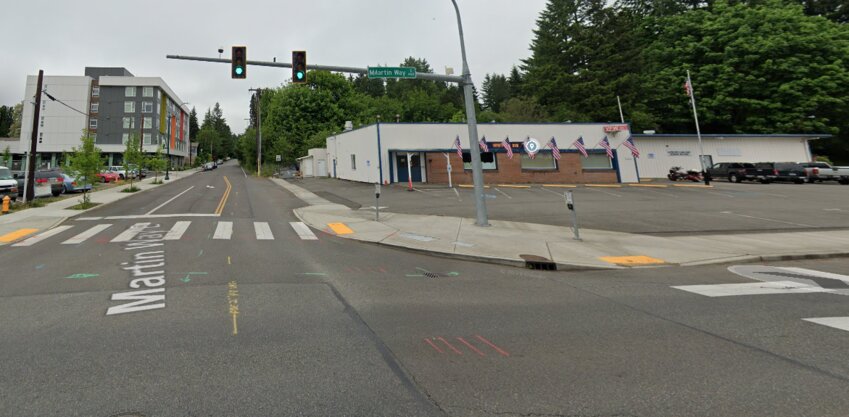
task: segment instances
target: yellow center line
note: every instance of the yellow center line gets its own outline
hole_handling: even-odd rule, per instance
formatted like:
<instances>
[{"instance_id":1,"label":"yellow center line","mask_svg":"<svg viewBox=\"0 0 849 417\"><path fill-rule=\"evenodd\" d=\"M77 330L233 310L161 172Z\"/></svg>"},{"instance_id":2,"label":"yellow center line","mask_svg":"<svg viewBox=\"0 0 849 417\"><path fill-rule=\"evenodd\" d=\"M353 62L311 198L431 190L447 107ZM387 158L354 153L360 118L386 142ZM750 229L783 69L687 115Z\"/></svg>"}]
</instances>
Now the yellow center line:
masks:
<instances>
[{"instance_id":1,"label":"yellow center line","mask_svg":"<svg viewBox=\"0 0 849 417\"><path fill-rule=\"evenodd\" d=\"M29 235L38 231L38 229L25 228L0 236L0 242L9 243L17 240L25 236Z\"/></svg>"},{"instance_id":2,"label":"yellow center line","mask_svg":"<svg viewBox=\"0 0 849 417\"><path fill-rule=\"evenodd\" d=\"M223 195L215 212L216 215L221 215L225 206L231 190L232 186L227 177L223 176L224 180L226 184L226 189Z\"/></svg>"}]
</instances>

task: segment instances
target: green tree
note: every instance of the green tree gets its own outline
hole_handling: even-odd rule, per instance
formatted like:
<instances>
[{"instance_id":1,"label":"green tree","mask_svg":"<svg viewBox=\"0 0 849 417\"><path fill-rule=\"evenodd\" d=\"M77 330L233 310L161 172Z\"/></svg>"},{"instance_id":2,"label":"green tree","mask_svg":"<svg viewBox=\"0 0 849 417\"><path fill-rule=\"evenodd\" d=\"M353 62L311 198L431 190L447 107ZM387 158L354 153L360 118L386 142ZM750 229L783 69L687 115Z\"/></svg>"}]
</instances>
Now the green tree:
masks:
<instances>
[{"instance_id":1,"label":"green tree","mask_svg":"<svg viewBox=\"0 0 849 417\"><path fill-rule=\"evenodd\" d=\"M131 192L139 190L134 185L135 174L132 170L140 170L140 169L144 162L144 155L140 150L140 146L138 136L130 133L123 156L123 166L125 175L125 179L129 179L130 183L129 187L126 191Z\"/></svg>"},{"instance_id":2,"label":"green tree","mask_svg":"<svg viewBox=\"0 0 849 417\"><path fill-rule=\"evenodd\" d=\"M161 171L165 170L167 162L164 158L163 154L163 150L161 146L157 146L157 150L154 154L147 156L146 160L148 168L153 171L155 176L154 180L154 184L160 183L158 176Z\"/></svg>"},{"instance_id":3,"label":"green tree","mask_svg":"<svg viewBox=\"0 0 849 417\"><path fill-rule=\"evenodd\" d=\"M6 167L11 167L12 160L12 156L10 151L10 147L7 145L4 150L3 155L3 162Z\"/></svg>"},{"instance_id":4,"label":"green tree","mask_svg":"<svg viewBox=\"0 0 849 417\"><path fill-rule=\"evenodd\" d=\"M95 146L94 138L87 134L82 136L81 141L81 146L73 148L70 157L70 162L68 168L71 174L75 177L75 181L83 184L83 197L82 208L88 208L90 205L90 198L88 194L86 185L92 185L101 169L104 164L104 159L101 155L101 150Z\"/></svg>"},{"instance_id":5,"label":"green tree","mask_svg":"<svg viewBox=\"0 0 849 417\"><path fill-rule=\"evenodd\" d=\"M14 119L14 111L13 107L5 106L0 106L0 137L9 137L10 128Z\"/></svg>"},{"instance_id":6,"label":"green tree","mask_svg":"<svg viewBox=\"0 0 849 417\"><path fill-rule=\"evenodd\" d=\"M496 74L486 74L482 86L483 109L492 111L496 113L500 111L501 104L505 101L511 98L511 88L508 79L504 75Z\"/></svg>"},{"instance_id":7,"label":"green tree","mask_svg":"<svg viewBox=\"0 0 849 417\"><path fill-rule=\"evenodd\" d=\"M11 124L9 128L9 137L14 138L19 138L21 134L22 121L23 109L23 102L22 102L15 105L13 109L13 119Z\"/></svg>"}]
</instances>

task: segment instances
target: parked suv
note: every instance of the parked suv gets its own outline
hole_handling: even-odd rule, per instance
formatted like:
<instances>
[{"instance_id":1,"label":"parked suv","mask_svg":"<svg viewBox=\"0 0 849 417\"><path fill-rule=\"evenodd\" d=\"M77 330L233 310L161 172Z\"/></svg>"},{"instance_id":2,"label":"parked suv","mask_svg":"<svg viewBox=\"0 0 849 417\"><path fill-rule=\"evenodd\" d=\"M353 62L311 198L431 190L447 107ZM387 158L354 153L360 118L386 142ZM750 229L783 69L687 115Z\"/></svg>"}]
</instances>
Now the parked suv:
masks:
<instances>
[{"instance_id":1,"label":"parked suv","mask_svg":"<svg viewBox=\"0 0 849 417\"><path fill-rule=\"evenodd\" d=\"M763 183L769 183L775 179L773 170L759 167L752 163L734 162L715 163L708 171L712 178L726 178L730 182L739 183L744 180L755 181L759 181Z\"/></svg>"},{"instance_id":2,"label":"parked suv","mask_svg":"<svg viewBox=\"0 0 849 417\"><path fill-rule=\"evenodd\" d=\"M6 196L10 197L11 201L16 201L19 193L18 184L12 175L11 171L6 167L0 166L0 202Z\"/></svg>"},{"instance_id":3,"label":"parked suv","mask_svg":"<svg viewBox=\"0 0 849 417\"><path fill-rule=\"evenodd\" d=\"M805 168L800 165L801 164L790 162L767 162L755 164L756 168L767 171L772 170L774 178L771 180L773 181L795 182L793 183L801 184L805 182Z\"/></svg>"}]
</instances>

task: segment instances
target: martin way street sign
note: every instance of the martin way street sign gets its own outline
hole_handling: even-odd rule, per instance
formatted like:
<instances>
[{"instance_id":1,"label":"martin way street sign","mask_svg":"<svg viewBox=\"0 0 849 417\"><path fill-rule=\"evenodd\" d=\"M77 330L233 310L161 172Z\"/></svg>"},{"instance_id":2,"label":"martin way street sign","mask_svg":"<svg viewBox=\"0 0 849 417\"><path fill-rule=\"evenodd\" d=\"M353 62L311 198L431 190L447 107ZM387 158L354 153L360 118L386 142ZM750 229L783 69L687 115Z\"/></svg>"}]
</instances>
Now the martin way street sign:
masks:
<instances>
[{"instance_id":1,"label":"martin way street sign","mask_svg":"<svg viewBox=\"0 0 849 417\"><path fill-rule=\"evenodd\" d=\"M416 68L412 67L368 67L368 78L397 78L416 79Z\"/></svg>"}]
</instances>

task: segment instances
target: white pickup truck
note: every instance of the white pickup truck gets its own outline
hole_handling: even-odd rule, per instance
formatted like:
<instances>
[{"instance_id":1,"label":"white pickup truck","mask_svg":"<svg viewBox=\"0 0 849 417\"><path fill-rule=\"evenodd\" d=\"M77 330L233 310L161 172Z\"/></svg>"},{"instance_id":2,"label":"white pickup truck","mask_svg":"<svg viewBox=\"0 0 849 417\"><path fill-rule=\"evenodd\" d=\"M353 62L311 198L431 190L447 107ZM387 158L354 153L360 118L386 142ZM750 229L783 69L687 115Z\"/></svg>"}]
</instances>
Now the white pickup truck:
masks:
<instances>
[{"instance_id":1,"label":"white pickup truck","mask_svg":"<svg viewBox=\"0 0 849 417\"><path fill-rule=\"evenodd\" d=\"M804 168L808 182L823 181L837 181L841 184L845 185L849 184L849 166L841 166L835 167L823 162L807 162L805 163L800 163Z\"/></svg>"}]
</instances>

